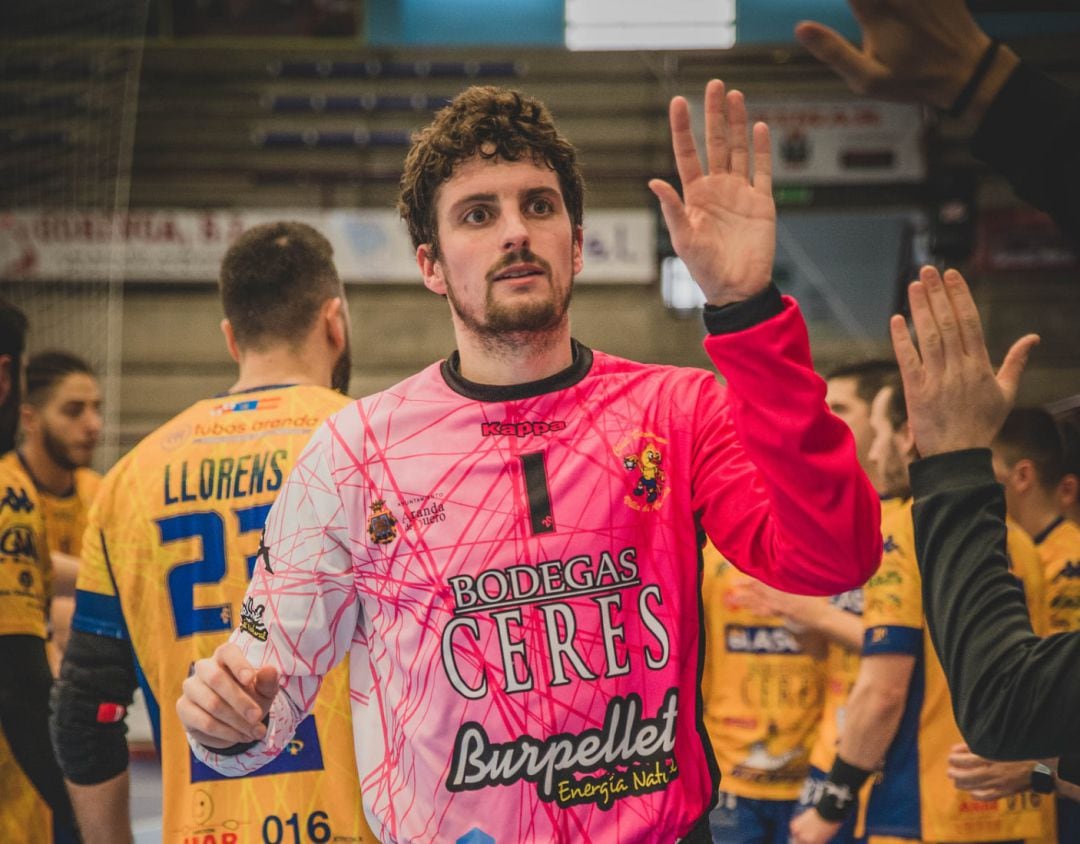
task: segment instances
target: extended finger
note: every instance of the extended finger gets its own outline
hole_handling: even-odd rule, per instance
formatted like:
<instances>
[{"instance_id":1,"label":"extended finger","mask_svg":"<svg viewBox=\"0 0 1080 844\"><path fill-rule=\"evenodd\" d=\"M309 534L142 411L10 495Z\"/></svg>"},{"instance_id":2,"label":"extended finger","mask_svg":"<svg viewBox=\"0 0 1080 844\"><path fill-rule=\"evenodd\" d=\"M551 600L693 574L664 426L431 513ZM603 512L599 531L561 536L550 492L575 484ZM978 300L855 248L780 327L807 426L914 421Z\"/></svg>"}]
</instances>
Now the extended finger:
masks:
<instances>
[{"instance_id":1,"label":"extended finger","mask_svg":"<svg viewBox=\"0 0 1080 844\"><path fill-rule=\"evenodd\" d=\"M957 320L961 340L966 354L979 362L985 362L989 367L989 357L987 351L980 317L969 288L961 274L956 269L948 269L943 276L943 282Z\"/></svg>"},{"instance_id":2,"label":"extended finger","mask_svg":"<svg viewBox=\"0 0 1080 844\"><path fill-rule=\"evenodd\" d=\"M1020 379L1025 368L1031 352L1040 341L1040 337L1035 334L1028 334L1015 342L1009 350L997 374L997 381L1010 405L1014 402L1018 390Z\"/></svg>"},{"instance_id":3,"label":"extended finger","mask_svg":"<svg viewBox=\"0 0 1080 844\"><path fill-rule=\"evenodd\" d=\"M754 160L754 174L753 185L757 191L771 197L772 193L772 166L770 132L766 123L759 121L753 125L752 133Z\"/></svg>"},{"instance_id":4,"label":"extended finger","mask_svg":"<svg viewBox=\"0 0 1080 844\"><path fill-rule=\"evenodd\" d=\"M221 741L227 740L232 743L253 741L260 735L241 709L239 710L222 697L216 690L197 675L184 679L182 701L187 701L190 705L187 717L194 729L215 737Z\"/></svg>"},{"instance_id":5,"label":"extended finger","mask_svg":"<svg viewBox=\"0 0 1080 844\"><path fill-rule=\"evenodd\" d=\"M673 151L677 171L684 187L702 176L702 169L693 136L689 108L686 98L675 96L671 102L669 112Z\"/></svg>"},{"instance_id":6,"label":"extended finger","mask_svg":"<svg viewBox=\"0 0 1080 844\"><path fill-rule=\"evenodd\" d=\"M688 223L684 206L677 191L668 183L659 179L654 179L649 181L648 186L660 202L661 210L671 237L673 246L678 250L681 245L682 235Z\"/></svg>"},{"instance_id":7,"label":"extended finger","mask_svg":"<svg viewBox=\"0 0 1080 844\"><path fill-rule=\"evenodd\" d=\"M921 383L922 369L922 362L918 351L913 341L905 319L900 315L893 315L890 319L889 327L894 353L896 357L907 397L914 395L917 385Z\"/></svg>"},{"instance_id":8,"label":"extended finger","mask_svg":"<svg viewBox=\"0 0 1080 844\"><path fill-rule=\"evenodd\" d=\"M880 64L872 60L836 31L817 22L803 21L795 27L795 37L816 58L827 65L847 82L850 88L859 93L866 93L874 88L881 75L883 69Z\"/></svg>"},{"instance_id":9,"label":"extended finger","mask_svg":"<svg viewBox=\"0 0 1080 844\"><path fill-rule=\"evenodd\" d=\"M730 174L749 180L749 151L747 126L748 122L745 101L741 91L731 91L726 96L728 145L730 152Z\"/></svg>"},{"instance_id":10,"label":"extended finger","mask_svg":"<svg viewBox=\"0 0 1080 844\"><path fill-rule=\"evenodd\" d=\"M944 350L941 337L924 282L920 280L909 285L909 301L911 316L925 372L929 377L940 377L944 368Z\"/></svg>"},{"instance_id":11,"label":"extended finger","mask_svg":"<svg viewBox=\"0 0 1080 844\"><path fill-rule=\"evenodd\" d=\"M926 266L920 271L920 279L924 285L940 338L946 366L958 364L964 355L964 349L960 335L957 317L953 309L953 305L940 274L934 267Z\"/></svg>"},{"instance_id":12,"label":"extended finger","mask_svg":"<svg viewBox=\"0 0 1080 844\"><path fill-rule=\"evenodd\" d=\"M706 154L709 171L713 173L727 172L729 168L728 129L724 112L725 106L725 89L723 81L713 79L707 84L705 92L705 128Z\"/></svg>"}]
</instances>

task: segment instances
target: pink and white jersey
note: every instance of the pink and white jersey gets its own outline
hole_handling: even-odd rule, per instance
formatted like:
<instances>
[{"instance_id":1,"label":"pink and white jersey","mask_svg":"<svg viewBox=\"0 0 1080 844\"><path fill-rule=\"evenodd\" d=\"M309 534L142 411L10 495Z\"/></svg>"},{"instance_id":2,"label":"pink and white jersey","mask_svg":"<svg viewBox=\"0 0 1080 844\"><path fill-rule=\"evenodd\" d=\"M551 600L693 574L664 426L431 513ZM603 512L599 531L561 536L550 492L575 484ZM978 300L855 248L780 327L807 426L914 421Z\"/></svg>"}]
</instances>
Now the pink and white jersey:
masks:
<instances>
[{"instance_id":1,"label":"pink and white jersey","mask_svg":"<svg viewBox=\"0 0 1080 844\"><path fill-rule=\"evenodd\" d=\"M337 413L318 431L282 490L267 523L264 558L252 582L236 641L255 664L276 663L285 675L266 739L237 757L196 749L202 759L226 774L258 768L287 746L326 672L349 650L356 751L365 809L373 829L387 842L671 842L701 823L715 797L719 776L704 733L699 697L701 665L700 527L731 562L768 583L794 591L835 594L863 583L880 559L877 495L858 468L849 429L826 410L823 384L811 370L805 327L793 301L780 314L744 331L710 337L705 345L731 387L725 390L708 371L634 363L575 345L573 366L545 381L502 389L468 383L446 361Z\"/></svg>"}]
</instances>

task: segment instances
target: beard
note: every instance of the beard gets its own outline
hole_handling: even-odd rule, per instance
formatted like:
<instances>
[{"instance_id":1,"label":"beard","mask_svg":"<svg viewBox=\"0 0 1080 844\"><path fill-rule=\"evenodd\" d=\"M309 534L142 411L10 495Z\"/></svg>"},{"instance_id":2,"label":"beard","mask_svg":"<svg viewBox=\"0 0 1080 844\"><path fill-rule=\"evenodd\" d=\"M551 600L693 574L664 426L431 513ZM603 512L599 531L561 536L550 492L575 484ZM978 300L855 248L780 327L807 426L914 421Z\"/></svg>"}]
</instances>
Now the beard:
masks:
<instances>
[{"instance_id":1,"label":"beard","mask_svg":"<svg viewBox=\"0 0 1080 844\"><path fill-rule=\"evenodd\" d=\"M334 365L331 376L331 388L343 394L347 395L351 378L351 347L349 337L346 335L345 346L341 354Z\"/></svg>"},{"instance_id":2,"label":"beard","mask_svg":"<svg viewBox=\"0 0 1080 844\"><path fill-rule=\"evenodd\" d=\"M451 280L447 277L447 295L454 312L469 331L490 345L518 344L528 335L545 334L557 328L565 318L572 295L572 282L563 294L558 296L551 284L551 264L526 248L508 254L486 274L487 289L482 315L469 310L456 298ZM541 267L547 276L549 295L540 299L531 299L519 303L495 301L495 276L504 269L517 263L530 263Z\"/></svg>"},{"instance_id":3,"label":"beard","mask_svg":"<svg viewBox=\"0 0 1080 844\"><path fill-rule=\"evenodd\" d=\"M45 451L51 461L65 471L70 471L87 466L91 462L89 457L83 461L79 461L74 458L70 449L46 427L42 427L42 443Z\"/></svg>"}]
</instances>

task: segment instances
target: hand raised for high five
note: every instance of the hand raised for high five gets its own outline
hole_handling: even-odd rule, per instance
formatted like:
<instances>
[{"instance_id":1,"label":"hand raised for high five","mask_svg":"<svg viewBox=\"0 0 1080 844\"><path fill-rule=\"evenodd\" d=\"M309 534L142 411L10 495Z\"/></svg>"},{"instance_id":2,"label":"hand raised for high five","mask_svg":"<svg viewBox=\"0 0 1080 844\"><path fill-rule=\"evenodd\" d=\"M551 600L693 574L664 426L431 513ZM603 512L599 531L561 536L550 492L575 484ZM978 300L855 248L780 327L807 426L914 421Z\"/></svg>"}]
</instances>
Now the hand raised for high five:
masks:
<instances>
[{"instance_id":1,"label":"hand raised for high five","mask_svg":"<svg viewBox=\"0 0 1080 844\"><path fill-rule=\"evenodd\" d=\"M746 107L742 94L736 91L727 93L719 79L708 82L705 94L705 134L707 171L703 170L692 133L688 102L682 97L674 97L669 108L675 162L684 193L681 199L674 187L660 179L650 180L649 187L658 198L676 251L711 304L717 306L747 299L766 288L772 276L776 234L776 211L772 196L770 143L767 125L759 122L753 128L754 175L751 180Z\"/></svg>"},{"instance_id":2,"label":"hand raised for high five","mask_svg":"<svg viewBox=\"0 0 1080 844\"><path fill-rule=\"evenodd\" d=\"M949 451L990 446L1014 402L1020 378L1031 351L1040 338L1032 333L1013 343L996 375L992 369L976 307L963 277L955 270L947 270L943 278L936 269L927 265L908 289L912 318L919 345L917 349L902 316L893 316L890 323L891 337L902 376L910 424L918 450L923 457Z\"/></svg>"},{"instance_id":3,"label":"hand raised for high five","mask_svg":"<svg viewBox=\"0 0 1080 844\"><path fill-rule=\"evenodd\" d=\"M834 30L819 23L804 20L795 29L795 36L815 57L827 64L857 93L890 100L918 102L944 109L951 106L974 71L991 40L975 21L964 0L848 0L861 31L861 46L857 47ZM1000 86L1016 63L1015 55L1004 49L985 87Z\"/></svg>"}]
</instances>

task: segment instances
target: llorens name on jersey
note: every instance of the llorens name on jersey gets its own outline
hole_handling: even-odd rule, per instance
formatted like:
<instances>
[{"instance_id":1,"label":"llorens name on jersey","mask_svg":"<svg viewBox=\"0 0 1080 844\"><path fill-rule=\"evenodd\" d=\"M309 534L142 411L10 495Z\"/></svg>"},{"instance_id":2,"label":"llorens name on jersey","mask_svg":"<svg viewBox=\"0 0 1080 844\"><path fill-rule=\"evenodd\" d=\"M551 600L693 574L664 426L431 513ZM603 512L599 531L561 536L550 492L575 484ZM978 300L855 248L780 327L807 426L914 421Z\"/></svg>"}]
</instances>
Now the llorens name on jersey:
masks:
<instances>
[{"instance_id":1,"label":"llorens name on jersey","mask_svg":"<svg viewBox=\"0 0 1080 844\"><path fill-rule=\"evenodd\" d=\"M167 464L164 471L164 504L168 505L198 501L236 499L279 490L285 478L284 467L288 465L289 454L285 449L218 458L203 458L196 463L185 460L175 464Z\"/></svg>"}]
</instances>

